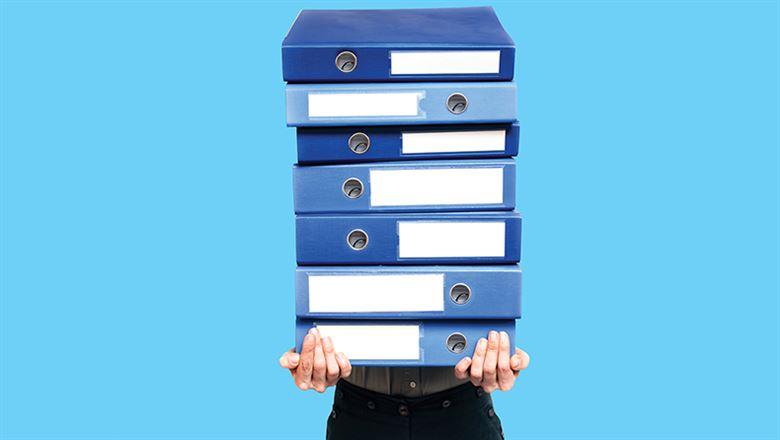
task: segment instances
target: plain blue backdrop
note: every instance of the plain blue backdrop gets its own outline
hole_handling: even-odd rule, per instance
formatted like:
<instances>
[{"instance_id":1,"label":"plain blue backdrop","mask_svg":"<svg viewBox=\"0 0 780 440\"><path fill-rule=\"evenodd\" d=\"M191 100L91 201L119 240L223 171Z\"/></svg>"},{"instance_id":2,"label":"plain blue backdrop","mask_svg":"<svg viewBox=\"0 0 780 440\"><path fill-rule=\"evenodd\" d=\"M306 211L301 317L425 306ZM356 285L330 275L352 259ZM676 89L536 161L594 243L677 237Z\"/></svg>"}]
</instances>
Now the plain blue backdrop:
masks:
<instances>
[{"instance_id":1,"label":"plain blue backdrop","mask_svg":"<svg viewBox=\"0 0 780 440\"><path fill-rule=\"evenodd\" d=\"M292 344L294 262L291 166L295 160L294 130L285 127L279 44L300 9L474 5L481 2L367 2L141 1L2 1L2 399L0 435L3 439L201 439L322 438L332 394L300 393L276 361ZM524 216L524 317L518 324L518 342L532 355L532 364L513 391L494 396L510 439L769 439L778 437L778 4L773 1L561 1L492 2L517 47L517 79L522 132L517 203Z\"/></svg>"}]
</instances>

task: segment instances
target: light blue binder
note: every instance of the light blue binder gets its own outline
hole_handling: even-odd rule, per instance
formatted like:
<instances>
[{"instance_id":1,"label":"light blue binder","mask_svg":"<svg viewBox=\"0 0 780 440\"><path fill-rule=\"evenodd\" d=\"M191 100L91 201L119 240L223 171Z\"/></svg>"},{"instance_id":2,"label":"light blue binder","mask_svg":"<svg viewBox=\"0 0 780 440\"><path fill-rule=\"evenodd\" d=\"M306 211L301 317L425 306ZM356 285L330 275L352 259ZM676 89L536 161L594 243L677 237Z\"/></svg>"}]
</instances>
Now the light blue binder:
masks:
<instances>
[{"instance_id":1,"label":"light blue binder","mask_svg":"<svg viewBox=\"0 0 780 440\"><path fill-rule=\"evenodd\" d=\"M313 126L428 124L494 123L513 123L516 119L516 87L514 82L483 82L435 83L422 83L308 84L287 84L286 89L287 111L287 125L296 127Z\"/></svg>"},{"instance_id":2,"label":"light blue binder","mask_svg":"<svg viewBox=\"0 0 780 440\"><path fill-rule=\"evenodd\" d=\"M450 212L446 213L386 213L330 215L318 214L296 216L296 251L298 265L321 265L448 264L512 264L520 261L521 217L517 212Z\"/></svg>"},{"instance_id":3,"label":"light blue binder","mask_svg":"<svg viewBox=\"0 0 780 440\"><path fill-rule=\"evenodd\" d=\"M297 319L296 324L296 350L300 354L303 340L310 328L317 327L322 336L331 336L336 350L342 352L349 358L353 366L453 366L464 357L472 355L477 342L481 338L487 338L490 330L509 333L511 346L515 347L515 320L419 320L397 321L365 320L305 320Z\"/></svg>"},{"instance_id":4,"label":"light blue binder","mask_svg":"<svg viewBox=\"0 0 780 440\"><path fill-rule=\"evenodd\" d=\"M294 211L299 214L353 212L410 212L512 210L515 205L515 163L513 159L492 160L430 161L293 167Z\"/></svg>"},{"instance_id":5,"label":"light blue binder","mask_svg":"<svg viewBox=\"0 0 780 440\"><path fill-rule=\"evenodd\" d=\"M386 319L513 319L521 317L521 271L518 265L483 265L478 266L303 266L296 269L296 314L299 318Z\"/></svg>"}]
</instances>

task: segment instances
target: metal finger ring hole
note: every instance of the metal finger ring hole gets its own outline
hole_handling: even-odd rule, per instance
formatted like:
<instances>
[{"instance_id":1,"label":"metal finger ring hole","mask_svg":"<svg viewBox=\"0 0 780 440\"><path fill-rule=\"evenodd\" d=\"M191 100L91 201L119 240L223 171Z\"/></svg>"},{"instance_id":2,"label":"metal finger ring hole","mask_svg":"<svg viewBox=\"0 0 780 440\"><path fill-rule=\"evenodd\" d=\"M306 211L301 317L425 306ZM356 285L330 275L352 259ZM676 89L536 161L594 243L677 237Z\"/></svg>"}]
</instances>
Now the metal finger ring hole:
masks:
<instances>
[{"instance_id":1,"label":"metal finger ring hole","mask_svg":"<svg viewBox=\"0 0 780 440\"><path fill-rule=\"evenodd\" d=\"M447 102L446 104L449 111L454 114L460 114L466 111L468 104L468 100L463 94L459 93L454 93L447 98Z\"/></svg>"},{"instance_id":2,"label":"metal finger ring hole","mask_svg":"<svg viewBox=\"0 0 780 440\"><path fill-rule=\"evenodd\" d=\"M348 144L350 150L357 154L363 154L369 149L370 145L370 140L369 136L361 132L354 133L349 139Z\"/></svg>"},{"instance_id":3,"label":"metal finger ring hole","mask_svg":"<svg viewBox=\"0 0 780 440\"><path fill-rule=\"evenodd\" d=\"M467 303L470 299L471 293L470 287L463 283L459 283L452 286L450 290L450 297L453 302L460 305Z\"/></svg>"},{"instance_id":4,"label":"metal finger ring hole","mask_svg":"<svg viewBox=\"0 0 780 440\"><path fill-rule=\"evenodd\" d=\"M466 347L467 343L466 337L460 333L453 333L448 336L446 341L447 349L453 353L458 354L464 351Z\"/></svg>"},{"instance_id":5,"label":"metal finger ring hole","mask_svg":"<svg viewBox=\"0 0 780 440\"><path fill-rule=\"evenodd\" d=\"M359 179L355 178L349 178L343 183L342 190L345 196L349 198L354 199L358 198L362 195L363 191L363 184Z\"/></svg>"},{"instance_id":6,"label":"metal finger ring hole","mask_svg":"<svg viewBox=\"0 0 780 440\"><path fill-rule=\"evenodd\" d=\"M362 230L357 229L352 231L348 234L347 239L348 245L354 250L362 250L366 248L368 243L368 235Z\"/></svg>"},{"instance_id":7,"label":"metal finger ring hole","mask_svg":"<svg viewBox=\"0 0 780 440\"><path fill-rule=\"evenodd\" d=\"M338 69L342 72L347 73L352 72L356 68L357 62L357 58L355 54L349 51L343 51L336 56L335 63Z\"/></svg>"}]
</instances>

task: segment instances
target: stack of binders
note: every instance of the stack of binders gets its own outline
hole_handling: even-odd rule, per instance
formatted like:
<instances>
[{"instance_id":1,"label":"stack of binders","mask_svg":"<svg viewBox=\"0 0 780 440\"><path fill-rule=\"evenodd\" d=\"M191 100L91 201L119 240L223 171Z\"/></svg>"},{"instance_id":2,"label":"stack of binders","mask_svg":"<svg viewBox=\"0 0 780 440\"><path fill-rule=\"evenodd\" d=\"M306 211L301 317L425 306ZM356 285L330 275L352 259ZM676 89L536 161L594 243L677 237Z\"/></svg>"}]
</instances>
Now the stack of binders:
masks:
<instances>
[{"instance_id":1,"label":"stack of binders","mask_svg":"<svg viewBox=\"0 0 780 440\"><path fill-rule=\"evenodd\" d=\"M296 224L296 340L298 349L308 329L314 326L356 365L409 366L450 366L472 353L477 341L491 330L506 331L514 343L515 319L520 317L520 215L514 211L518 126L516 122L516 88L513 79L515 47L490 7L386 10L303 10L285 37L282 48L288 125L297 128L298 163L293 171Z\"/></svg>"}]
</instances>

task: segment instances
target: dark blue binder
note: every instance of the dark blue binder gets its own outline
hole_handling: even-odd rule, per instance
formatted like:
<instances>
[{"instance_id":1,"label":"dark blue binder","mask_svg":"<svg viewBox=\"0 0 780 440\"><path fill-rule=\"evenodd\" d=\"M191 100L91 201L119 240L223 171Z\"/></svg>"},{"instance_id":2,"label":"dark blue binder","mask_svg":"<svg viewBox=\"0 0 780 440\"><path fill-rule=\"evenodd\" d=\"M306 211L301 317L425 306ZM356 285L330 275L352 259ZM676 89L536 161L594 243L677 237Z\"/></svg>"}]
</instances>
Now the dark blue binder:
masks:
<instances>
[{"instance_id":1,"label":"dark blue binder","mask_svg":"<svg viewBox=\"0 0 780 440\"><path fill-rule=\"evenodd\" d=\"M504 159L460 161L432 161L306 166L297 166L293 168L294 211L299 214L326 213L413 212L478 211L512 210L515 205L515 166L514 159Z\"/></svg>"},{"instance_id":2,"label":"dark blue binder","mask_svg":"<svg viewBox=\"0 0 780 440\"><path fill-rule=\"evenodd\" d=\"M412 81L513 80L515 46L512 40L503 28L491 7L379 10L303 10L299 14L282 43L283 76L287 82L325 82Z\"/></svg>"},{"instance_id":3,"label":"dark blue binder","mask_svg":"<svg viewBox=\"0 0 780 440\"><path fill-rule=\"evenodd\" d=\"M521 317L521 269L516 265L482 265L478 266L301 266L296 269L296 315L301 318L382 319L513 319Z\"/></svg>"},{"instance_id":4,"label":"dark blue binder","mask_svg":"<svg viewBox=\"0 0 780 440\"><path fill-rule=\"evenodd\" d=\"M296 216L296 251L298 265L325 265L344 264L348 265L419 264L509 264L520 262L521 218L517 212L482 212L462 213L410 213L388 214L383 213L331 215L317 214Z\"/></svg>"},{"instance_id":5,"label":"dark blue binder","mask_svg":"<svg viewBox=\"0 0 780 440\"><path fill-rule=\"evenodd\" d=\"M490 330L509 333L511 347L515 347L515 320L419 320L397 321L365 320L331 320L319 319L315 320L297 319L296 324L296 349L300 354L303 340L310 328L316 327L322 336L331 336L336 351L343 352L354 366L453 366L464 357L472 356L477 342L480 338L487 338Z\"/></svg>"},{"instance_id":6,"label":"dark blue binder","mask_svg":"<svg viewBox=\"0 0 780 440\"><path fill-rule=\"evenodd\" d=\"M297 129L297 140L298 162L302 164L364 162L434 159L464 159L510 157L517 155L519 142L519 125L515 123L509 124L483 125L479 124L448 126L367 126L345 127L306 127Z\"/></svg>"}]
</instances>

